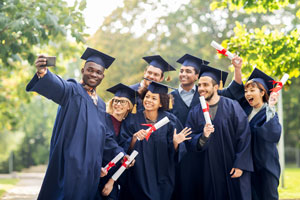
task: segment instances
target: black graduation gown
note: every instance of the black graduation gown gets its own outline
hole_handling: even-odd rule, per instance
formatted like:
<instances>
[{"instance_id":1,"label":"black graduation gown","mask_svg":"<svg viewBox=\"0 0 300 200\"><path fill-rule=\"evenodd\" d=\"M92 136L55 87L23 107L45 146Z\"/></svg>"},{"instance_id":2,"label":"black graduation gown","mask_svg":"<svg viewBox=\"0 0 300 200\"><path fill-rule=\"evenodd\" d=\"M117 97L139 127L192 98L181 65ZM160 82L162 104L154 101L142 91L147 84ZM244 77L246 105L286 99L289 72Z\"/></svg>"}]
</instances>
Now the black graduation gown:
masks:
<instances>
[{"instance_id":1,"label":"black graduation gown","mask_svg":"<svg viewBox=\"0 0 300 200\"><path fill-rule=\"evenodd\" d=\"M175 90L170 93L173 95L174 99L173 109L171 111L180 121L184 126L189 112L191 108L200 103L198 90L198 86L196 86L196 90L193 96L190 106L187 106L181 97L179 93L178 89Z\"/></svg>"},{"instance_id":2,"label":"black graduation gown","mask_svg":"<svg viewBox=\"0 0 300 200\"><path fill-rule=\"evenodd\" d=\"M34 91L42 95L60 105L57 115L56 121L53 130L51 141L51 149L48 166L38 199L92 199L96 198L103 156L111 157L123 150L117 144L112 137L112 132L106 128L102 101L99 97L98 106L95 105L90 97L81 85L72 79L66 81L62 79L48 70L46 75L40 79L35 75L26 88L27 91ZM103 155L103 151L104 147L111 150L107 155Z\"/></svg>"},{"instance_id":3,"label":"black graduation gown","mask_svg":"<svg viewBox=\"0 0 300 200\"><path fill-rule=\"evenodd\" d=\"M170 122L152 133L148 141L145 140L137 141L134 147L139 153L136 159L135 165L127 171L128 175L127 183L121 188L120 199L129 200L127 199L136 200L166 200L170 199L174 188L175 176L175 163L179 161L185 151L185 144L179 144L178 151L175 152L173 144L173 134L175 127L178 134L182 128L181 122L172 114L164 111L159 111L158 117L158 121L167 116L170 120ZM122 124L120 141L120 145L124 147L124 150L128 149L133 135L135 133L141 129L147 129L148 127L140 125L146 123L143 112L141 111L134 115L129 115Z\"/></svg>"},{"instance_id":4,"label":"black graduation gown","mask_svg":"<svg viewBox=\"0 0 300 200\"><path fill-rule=\"evenodd\" d=\"M216 115L212 122L216 131L211 135L197 156L193 156L194 161L186 172L188 178L194 176L195 178L190 180L190 184L189 185L193 187L190 192L194 196L190 196L189 199L208 199L212 200L227 199L234 200L247 199L251 199L251 195L250 172L253 171L253 167L250 144L251 144L251 135L249 125L246 116L238 102L232 100L225 97L220 97L220 99ZM186 126L192 128L192 139L188 143L191 151L198 151L198 139L202 136L205 123L203 112L200 103L190 111L187 119ZM243 175L239 178L231 178L230 172L232 168L238 168L243 170Z\"/></svg>"},{"instance_id":5,"label":"black graduation gown","mask_svg":"<svg viewBox=\"0 0 300 200\"><path fill-rule=\"evenodd\" d=\"M278 193L277 188L279 184L280 172L280 168L279 157L277 147L277 143L279 142L281 134L281 126L277 114L266 123L266 108L262 108L250 121L250 126L252 137L252 143L251 141L254 169L254 173L252 173L252 193L253 199L263 200L267 200L278 199ZM238 87L236 82L235 84L229 86L233 92L233 99L237 99L248 117L253 109L246 100L244 96L244 87L241 83Z\"/></svg>"},{"instance_id":6,"label":"black graduation gown","mask_svg":"<svg viewBox=\"0 0 300 200\"><path fill-rule=\"evenodd\" d=\"M279 141L281 134L281 126L277 114L266 123L266 108L262 108L251 120L250 125L252 136L252 145L254 168L254 172L252 176L252 183L253 199L264 200L273 200L278 199L278 193L277 189L279 184L280 172L280 167L278 151L276 146Z\"/></svg>"},{"instance_id":7,"label":"black graduation gown","mask_svg":"<svg viewBox=\"0 0 300 200\"><path fill-rule=\"evenodd\" d=\"M193 151L189 151L182 159L177 168L176 173L176 185L172 199L175 200L196 199L200 198L200 194L203 193L200 189L203 187L199 187L199 181L197 181L201 179L201 173L188 173L186 172L200 171L202 170L202 166L200 157L202 153ZM183 123L184 120L184 126L187 119L189 111L195 106L200 103L198 90L198 86L196 86L196 93L195 93L190 107L187 107L180 96L178 90L176 90L171 93L174 97L174 107L172 111ZM240 99L240 95L238 92L244 86L241 86L235 82L232 82L228 88L224 88L223 90L219 90L218 93L231 98L235 98Z\"/></svg>"}]
</instances>

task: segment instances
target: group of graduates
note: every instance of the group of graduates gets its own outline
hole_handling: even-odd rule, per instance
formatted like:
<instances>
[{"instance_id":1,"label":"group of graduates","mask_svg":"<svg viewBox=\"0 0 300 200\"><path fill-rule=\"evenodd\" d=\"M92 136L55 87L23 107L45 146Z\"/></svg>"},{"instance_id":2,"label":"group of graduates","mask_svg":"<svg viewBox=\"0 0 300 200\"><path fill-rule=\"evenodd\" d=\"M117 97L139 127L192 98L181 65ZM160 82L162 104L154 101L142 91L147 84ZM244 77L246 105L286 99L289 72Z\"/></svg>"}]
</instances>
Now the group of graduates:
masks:
<instances>
[{"instance_id":1,"label":"group of graduates","mask_svg":"<svg viewBox=\"0 0 300 200\"><path fill-rule=\"evenodd\" d=\"M209 62L187 53L176 61L181 64L179 75L180 85L169 94L170 87L161 83L165 78L164 73L175 69L159 55L142 57L148 63L141 82L130 86L120 83L108 89L114 96L106 105L96 93L96 89L103 79L105 69L108 69L115 59L95 49L87 48L81 58L86 61L81 70L82 79L79 83L73 79L65 80L54 74L46 67L47 61L45 55L40 55L35 62L37 72L26 87L26 91L34 91L59 104L50 144L49 163L38 199L83 199L160 200L191 200L195 199L215 200L226 199L235 200L248 199L267 200L278 199L277 187L279 183L280 169L278 154L276 145L280 139L281 129L275 107L279 94L271 91L274 86L270 76L255 68L245 84L242 81L242 59L236 55L232 62L234 69L234 79L227 88L223 89L228 73L209 66ZM138 151L138 155L118 180L112 180L112 176L120 166L121 162L108 171L103 167L120 152L124 152L126 160L133 150ZM157 129L152 126L166 116L170 122ZM199 96L204 96L209 109L202 109ZM212 123L206 123L203 112L209 112ZM153 131L151 135L146 130L150 126Z\"/></svg>"}]
</instances>

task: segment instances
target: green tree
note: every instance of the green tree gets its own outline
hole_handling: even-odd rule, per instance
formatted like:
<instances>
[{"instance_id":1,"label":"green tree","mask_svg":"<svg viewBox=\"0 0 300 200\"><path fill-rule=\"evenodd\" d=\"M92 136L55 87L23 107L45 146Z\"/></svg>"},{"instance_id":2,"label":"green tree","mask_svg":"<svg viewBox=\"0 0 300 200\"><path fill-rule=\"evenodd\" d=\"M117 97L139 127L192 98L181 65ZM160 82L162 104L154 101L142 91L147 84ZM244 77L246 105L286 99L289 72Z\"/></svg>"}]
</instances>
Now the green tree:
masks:
<instances>
[{"instance_id":1,"label":"green tree","mask_svg":"<svg viewBox=\"0 0 300 200\"><path fill-rule=\"evenodd\" d=\"M34 97L33 93L26 93L25 89L26 85L35 73L34 61L37 55L41 53L57 57L57 66L50 70L63 76L68 66L70 58L78 57L78 52L82 52L84 39L87 35L83 32L86 27L82 12L86 5L86 0L76 1L69 7L66 1L62 0L47 1L45 0L7 0L5 1L0 1L0 146L1 150L0 155L0 162L4 161L8 158L10 151L16 151L15 156L18 168L35 164L45 163L48 158L48 154L51 131L56 110L53 103L44 104L42 108ZM3 162L0 166L0 170L6 169L7 165ZM43 116L38 116L42 113L48 113L47 117ZM35 106L39 106L40 110L35 110ZM43 123L38 120L43 119ZM49 127L51 123L51 130Z\"/></svg>"},{"instance_id":2,"label":"green tree","mask_svg":"<svg viewBox=\"0 0 300 200\"><path fill-rule=\"evenodd\" d=\"M298 88L300 71L300 43L299 39L300 35L300 30L296 27L299 23L300 13L300 3L293 0L286 0L276 1L262 0L258 1L246 0L234 1L236 0L222 0L218 1L214 1L211 5L212 8L228 8L232 11L247 12L249 15L253 13L274 13L273 20L277 21L277 24L267 24L262 26L258 26L254 29L250 28L245 24L236 21L236 26L234 29L234 35L228 39L224 40L222 44L234 52L239 52L244 61L243 73L248 74L252 71L253 66L257 67L278 80L282 77L284 73L288 73L292 81L290 87L286 86L287 91L283 92L284 124L285 140L286 146L300 146L300 127L298 114L300 109L299 103L300 95ZM276 13L282 13L276 17Z\"/></svg>"},{"instance_id":3,"label":"green tree","mask_svg":"<svg viewBox=\"0 0 300 200\"><path fill-rule=\"evenodd\" d=\"M19 122L23 120L23 116L20 110L22 104L27 104L30 100L30 96L26 94L24 85L30 80L34 72L33 64L37 54L44 53L57 56L57 66L54 70L62 72L65 69L64 60L74 56L80 49L82 52L82 45L77 45L84 41L84 36L87 36L83 32L86 25L81 11L85 8L86 2L85 0L75 2L73 6L68 6L67 2L62 0L49 1L43 0L34 1L34 0L8 0L4 1L0 1L0 89L0 133L6 130L17 130ZM75 38L77 43L70 42L68 38Z\"/></svg>"},{"instance_id":4,"label":"green tree","mask_svg":"<svg viewBox=\"0 0 300 200\"><path fill-rule=\"evenodd\" d=\"M295 26L299 23L300 3L296 4L294 0L286 0L276 1L262 0L258 1L246 0L237 1L233 0L221 0L219 1L215 1L210 5L214 9L219 8L221 9L228 8L232 11L235 11L243 13L247 12L249 15L253 13L261 13L274 12L280 9L281 14L279 19L273 16L273 21L278 20L277 24L271 23L261 26L257 25L255 29L250 28L245 24L237 21L234 30L234 35L228 39L223 41L223 45L230 48L234 52L239 52L244 61L245 66L243 70L246 74L252 71L253 66L257 66L268 74L279 79L285 73L289 74L290 78L300 76L300 71L299 67L300 61L300 42L298 39L300 35L300 30Z\"/></svg>"},{"instance_id":5,"label":"green tree","mask_svg":"<svg viewBox=\"0 0 300 200\"><path fill-rule=\"evenodd\" d=\"M142 0L144 1L124 1L124 6L116 8L106 19L95 35L88 40L89 44L110 53L118 58L109 71L99 91L100 96L104 93L104 88L108 88L110 84L122 81L129 84L138 82L142 76L143 71L146 64L141 58L147 55L160 54L174 67L178 66L176 60L186 53L190 53L210 61L212 66L221 68L227 71L231 61L225 58L218 59L216 52L210 45L210 41L214 40L221 41L234 34L235 20L247 22L248 26L253 28L260 24L265 24L265 19L261 16L266 14L254 14L252 17L245 13L239 14L228 9L211 11L209 10L210 2L202 0L194 0L187 3L182 3L174 6L173 3L162 1ZM176 86L178 83L178 71L169 73L173 79L169 84ZM162 11L160 16L155 15L156 10ZM104 98L110 97L109 95Z\"/></svg>"},{"instance_id":6,"label":"green tree","mask_svg":"<svg viewBox=\"0 0 300 200\"><path fill-rule=\"evenodd\" d=\"M20 144L16 150L14 154L15 160L15 170L19 170L30 167L30 166L40 164L44 164L48 161L49 155L50 138L51 138L54 121L57 108L57 105L45 98L40 96L35 96L31 103L24 106L24 110L23 114L27 117L22 124L21 127L22 132L24 132L24 136Z\"/></svg>"},{"instance_id":7,"label":"green tree","mask_svg":"<svg viewBox=\"0 0 300 200\"><path fill-rule=\"evenodd\" d=\"M84 41L84 33L83 33L85 26L84 19L81 11L86 7L86 1L82 0L79 4L76 0L73 6L69 7L66 1L57 0L53 1L39 0L38 1L32 0L8 0L0 2L0 41L1 45L0 52L1 68L5 68L14 67L13 61L27 60L32 65L36 57L36 53L34 50L34 46L39 46L53 42L61 41L65 39L69 33L75 38L78 43Z\"/></svg>"}]
</instances>

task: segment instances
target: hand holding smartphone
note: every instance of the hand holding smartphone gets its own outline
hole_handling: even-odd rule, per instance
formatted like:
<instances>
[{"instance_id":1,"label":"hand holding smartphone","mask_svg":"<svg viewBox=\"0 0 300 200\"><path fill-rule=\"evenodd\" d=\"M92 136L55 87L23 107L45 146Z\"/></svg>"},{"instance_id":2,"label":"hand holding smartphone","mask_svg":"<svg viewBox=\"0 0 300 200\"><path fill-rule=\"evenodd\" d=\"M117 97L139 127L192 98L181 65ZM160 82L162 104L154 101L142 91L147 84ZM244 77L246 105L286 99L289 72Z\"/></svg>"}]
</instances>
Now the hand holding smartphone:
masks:
<instances>
[{"instance_id":1,"label":"hand holding smartphone","mask_svg":"<svg viewBox=\"0 0 300 200\"><path fill-rule=\"evenodd\" d=\"M56 66L56 57L54 56L48 56L46 57L45 57L47 61L46 60L46 65L42 67L49 66Z\"/></svg>"}]
</instances>

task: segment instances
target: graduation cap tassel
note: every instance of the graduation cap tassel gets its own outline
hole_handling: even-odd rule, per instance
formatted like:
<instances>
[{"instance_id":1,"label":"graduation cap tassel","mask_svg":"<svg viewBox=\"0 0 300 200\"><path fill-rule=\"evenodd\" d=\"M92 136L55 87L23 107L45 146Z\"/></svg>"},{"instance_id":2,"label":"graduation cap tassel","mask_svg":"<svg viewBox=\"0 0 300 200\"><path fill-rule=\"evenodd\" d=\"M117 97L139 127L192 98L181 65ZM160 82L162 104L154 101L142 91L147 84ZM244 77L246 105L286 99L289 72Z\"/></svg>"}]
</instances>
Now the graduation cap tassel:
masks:
<instances>
[{"instance_id":1,"label":"graduation cap tassel","mask_svg":"<svg viewBox=\"0 0 300 200\"><path fill-rule=\"evenodd\" d=\"M170 110L173 109L173 104L172 99L169 95L169 108Z\"/></svg>"},{"instance_id":2,"label":"graduation cap tassel","mask_svg":"<svg viewBox=\"0 0 300 200\"><path fill-rule=\"evenodd\" d=\"M135 104L134 105L131 113L134 114L138 113L137 112L137 108L136 97L136 92L135 94L135 99L134 97Z\"/></svg>"},{"instance_id":3,"label":"graduation cap tassel","mask_svg":"<svg viewBox=\"0 0 300 200\"><path fill-rule=\"evenodd\" d=\"M137 110L136 105L135 103L134 105L131 113L134 114L136 114Z\"/></svg>"},{"instance_id":4,"label":"graduation cap tassel","mask_svg":"<svg viewBox=\"0 0 300 200\"><path fill-rule=\"evenodd\" d=\"M223 88L222 74L222 70L221 72L221 77L219 85L219 89L222 90Z\"/></svg>"},{"instance_id":5,"label":"graduation cap tassel","mask_svg":"<svg viewBox=\"0 0 300 200\"><path fill-rule=\"evenodd\" d=\"M223 88L223 82L224 81L220 80L219 89L222 90Z\"/></svg>"},{"instance_id":6,"label":"graduation cap tassel","mask_svg":"<svg viewBox=\"0 0 300 200\"><path fill-rule=\"evenodd\" d=\"M167 82L171 81L171 78L169 74L166 79ZM168 65L168 71L170 71L170 65Z\"/></svg>"}]
</instances>

